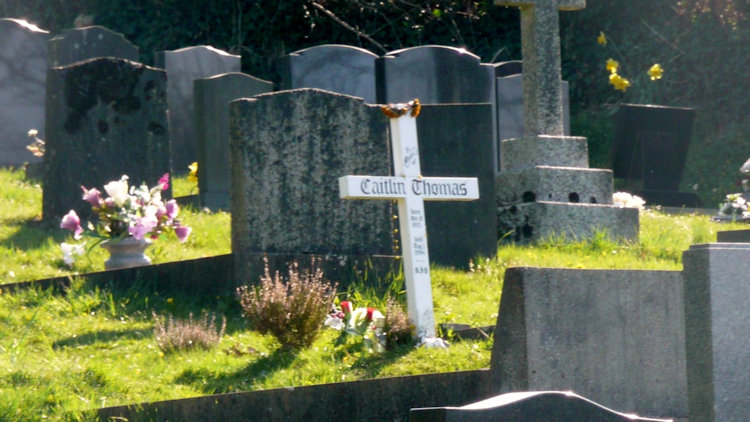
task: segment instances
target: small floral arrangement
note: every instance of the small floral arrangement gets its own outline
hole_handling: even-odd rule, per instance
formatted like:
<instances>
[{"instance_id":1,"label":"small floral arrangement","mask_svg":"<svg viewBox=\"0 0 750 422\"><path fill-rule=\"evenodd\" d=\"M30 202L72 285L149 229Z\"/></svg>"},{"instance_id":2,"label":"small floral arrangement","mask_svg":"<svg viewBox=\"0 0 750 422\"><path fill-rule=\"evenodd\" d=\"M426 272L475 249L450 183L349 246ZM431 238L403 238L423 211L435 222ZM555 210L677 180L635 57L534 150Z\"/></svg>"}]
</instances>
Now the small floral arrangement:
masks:
<instances>
[{"instance_id":1,"label":"small floral arrangement","mask_svg":"<svg viewBox=\"0 0 750 422\"><path fill-rule=\"evenodd\" d=\"M38 137L38 131L35 129L30 129L27 134L29 138L33 139L32 143L26 146L26 149L30 151L35 157L43 157L45 152L45 142Z\"/></svg>"},{"instance_id":2,"label":"small floral arrangement","mask_svg":"<svg viewBox=\"0 0 750 422\"><path fill-rule=\"evenodd\" d=\"M182 225L177 218L179 211L178 203L173 199L163 203L160 193L169 187L169 174L164 174L159 180L157 185L151 188L144 184L137 186L128 186L128 175L123 175L120 180L112 181L103 186L108 197L104 197L98 189L81 186L83 192L82 199L91 204L93 210L99 220L96 224L89 222L88 227L94 237L99 238L98 243L107 239L116 241L129 237L139 240L145 237L155 239L162 235L174 233L181 242L185 242L191 233L192 228ZM80 219L74 210L70 210L62 219L60 227L72 231L74 239L79 240L84 232ZM81 246L62 243L64 262L70 265L74 254L81 254Z\"/></svg>"},{"instance_id":3,"label":"small floral arrangement","mask_svg":"<svg viewBox=\"0 0 750 422\"><path fill-rule=\"evenodd\" d=\"M608 80L615 90L626 92L632 85L629 79L628 79L621 74L621 67L620 63L612 58L608 58L605 63L605 68L608 73ZM659 63L654 63L644 74L649 77L650 81L657 81L663 78L664 70ZM597 38L597 43L603 46L607 46L608 40L603 31L602 30Z\"/></svg>"},{"instance_id":4,"label":"small floral arrangement","mask_svg":"<svg viewBox=\"0 0 750 422\"><path fill-rule=\"evenodd\" d=\"M644 208L645 202L641 197L625 192L615 192L613 195L613 204L615 207L626 208L636 208L640 210Z\"/></svg>"},{"instance_id":5,"label":"small floral arrangement","mask_svg":"<svg viewBox=\"0 0 750 422\"><path fill-rule=\"evenodd\" d=\"M746 219L750 218L750 213L748 210L748 202L743 197L742 193L735 193L731 194L728 194L723 202L719 206L719 213L718 217L725 219L729 218L734 219Z\"/></svg>"},{"instance_id":6,"label":"small floral arrangement","mask_svg":"<svg viewBox=\"0 0 750 422\"><path fill-rule=\"evenodd\" d=\"M342 301L339 308L334 304L324 324L329 327L336 330L341 331L340 342L344 342L347 336L361 337L366 347L371 350L377 353L381 353L385 351L386 341L386 336L383 331L385 323L385 318L381 312L371 307L366 308L362 307L354 309L352 303L348 301Z\"/></svg>"}]
</instances>

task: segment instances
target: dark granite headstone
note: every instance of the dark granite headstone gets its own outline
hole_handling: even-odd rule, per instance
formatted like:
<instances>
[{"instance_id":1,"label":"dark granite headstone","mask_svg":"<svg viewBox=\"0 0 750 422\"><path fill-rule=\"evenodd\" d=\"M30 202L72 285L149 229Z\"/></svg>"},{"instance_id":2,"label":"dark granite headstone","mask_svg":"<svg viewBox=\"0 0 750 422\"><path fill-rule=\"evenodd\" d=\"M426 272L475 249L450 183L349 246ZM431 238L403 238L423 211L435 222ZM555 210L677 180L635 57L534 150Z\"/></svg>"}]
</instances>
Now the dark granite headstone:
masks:
<instances>
[{"instance_id":1,"label":"dark granite headstone","mask_svg":"<svg viewBox=\"0 0 750 422\"><path fill-rule=\"evenodd\" d=\"M496 225L497 213L494 192L494 169L491 161L492 153L491 142L492 108L490 104L452 104L448 105L424 105L417 121L421 168L424 176L449 177L478 177L480 200L463 202L425 201L425 209L428 244L431 261L443 265L467 268L470 260L478 256L494 256L497 251L497 236Z\"/></svg>"},{"instance_id":2,"label":"dark granite headstone","mask_svg":"<svg viewBox=\"0 0 750 422\"><path fill-rule=\"evenodd\" d=\"M444 46L422 46L393 51L376 60L377 67L378 103L403 103L418 98L422 104L479 103L493 103L494 71L492 65L480 63L480 57L462 49Z\"/></svg>"},{"instance_id":3,"label":"dark granite headstone","mask_svg":"<svg viewBox=\"0 0 750 422\"><path fill-rule=\"evenodd\" d=\"M138 62L139 49L131 43L121 34L100 26L91 26L83 28L69 29L62 34L49 40L49 67L67 66L76 62L102 57L114 57Z\"/></svg>"},{"instance_id":4,"label":"dark granite headstone","mask_svg":"<svg viewBox=\"0 0 750 422\"><path fill-rule=\"evenodd\" d=\"M717 242L724 243L750 243L750 230L734 230L730 231L717 231Z\"/></svg>"},{"instance_id":5,"label":"dark granite headstone","mask_svg":"<svg viewBox=\"0 0 750 422\"><path fill-rule=\"evenodd\" d=\"M197 144L198 180L201 204L213 209L228 209L231 181L229 135L229 103L233 100L273 91L273 86L271 82L259 79L243 73L228 73L194 81L195 121Z\"/></svg>"},{"instance_id":6,"label":"dark granite headstone","mask_svg":"<svg viewBox=\"0 0 750 422\"><path fill-rule=\"evenodd\" d=\"M297 51L282 58L280 65L281 85L283 89L316 88L362 98L368 103L376 103L375 70L375 60L378 56L362 48L342 45L322 45Z\"/></svg>"},{"instance_id":7,"label":"dark granite headstone","mask_svg":"<svg viewBox=\"0 0 750 422\"><path fill-rule=\"evenodd\" d=\"M47 62L47 41L49 33L23 20L11 19L0 19L0 166L19 166L27 162L40 162L41 158L35 158L25 147L33 141L26 135L30 129L37 129L40 138L44 138L44 114Z\"/></svg>"},{"instance_id":8,"label":"dark granite headstone","mask_svg":"<svg viewBox=\"0 0 750 422\"><path fill-rule=\"evenodd\" d=\"M209 46L193 46L171 51L162 51L155 53L155 66L167 70L168 80L168 90L169 120L171 133L172 155L173 169L178 173L187 173L187 166L193 162L197 161L197 143L194 122L194 102L193 98L194 80L221 74L240 71L240 57Z\"/></svg>"},{"instance_id":9,"label":"dark granite headstone","mask_svg":"<svg viewBox=\"0 0 750 422\"><path fill-rule=\"evenodd\" d=\"M700 203L694 194L679 192L679 186L682 176L690 140L695 113L694 109L632 104L622 104L614 116L615 127L612 154L614 177L625 179L629 190L644 198L648 203L669 206L678 206L699 207Z\"/></svg>"},{"instance_id":10,"label":"dark granite headstone","mask_svg":"<svg viewBox=\"0 0 750 422\"><path fill-rule=\"evenodd\" d=\"M416 408L410 411L410 422L482 422L491 421L514 422L593 422L670 421L666 419L641 418L635 415L619 413L571 392L551 391L541 392L521 392L504 394L475 403L460 407Z\"/></svg>"},{"instance_id":11,"label":"dark granite headstone","mask_svg":"<svg viewBox=\"0 0 750 422\"><path fill-rule=\"evenodd\" d=\"M338 178L345 175L356 174L390 175L388 122L379 107L365 104L361 99L314 89L301 89L260 95L252 99L240 99L230 103L232 186L230 198L232 217L232 249L235 260L235 273L239 280L247 280L247 254L255 252L337 255L394 255L395 206L389 201L344 201L339 196Z\"/></svg>"},{"instance_id":12,"label":"dark granite headstone","mask_svg":"<svg viewBox=\"0 0 750 422\"><path fill-rule=\"evenodd\" d=\"M170 171L169 140L166 101L166 75L164 71L123 59L99 58L64 67L52 68L48 74L46 114L47 137L43 181L43 216L45 220L55 220L74 208L83 218L91 213L90 208L81 198L81 185L102 190L103 185L126 174L130 177L131 185L145 182L152 187L163 174ZM164 196L172 195L168 189Z\"/></svg>"}]
</instances>

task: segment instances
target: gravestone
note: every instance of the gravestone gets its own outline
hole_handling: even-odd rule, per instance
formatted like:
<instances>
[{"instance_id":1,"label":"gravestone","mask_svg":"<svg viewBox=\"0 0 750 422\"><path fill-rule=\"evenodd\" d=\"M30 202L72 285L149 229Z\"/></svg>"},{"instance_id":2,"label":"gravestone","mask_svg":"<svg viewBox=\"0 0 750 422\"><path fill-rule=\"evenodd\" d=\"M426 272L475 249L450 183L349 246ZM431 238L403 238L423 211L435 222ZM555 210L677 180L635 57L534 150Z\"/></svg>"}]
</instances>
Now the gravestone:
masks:
<instances>
[{"instance_id":1,"label":"gravestone","mask_svg":"<svg viewBox=\"0 0 750 422\"><path fill-rule=\"evenodd\" d=\"M70 66L51 68L48 74L46 112L47 135L43 177L43 218L52 222L74 208L83 219L91 214L91 207L81 200L81 185L102 190L103 185L126 174L132 184L146 183L152 187L163 174L170 172L169 141L166 101L166 75L164 71L123 59L101 58L76 63ZM171 189L162 194L169 198Z\"/></svg>"},{"instance_id":2,"label":"gravestone","mask_svg":"<svg viewBox=\"0 0 750 422\"><path fill-rule=\"evenodd\" d=\"M231 183L229 135L229 103L233 100L244 97L249 97L272 91L273 86L271 82L259 79L243 73L228 73L194 80L195 122L197 145L198 181L201 204L212 209L228 209Z\"/></svg>"},{"instance_id":3,"label":"gravestone","mask_svg":"<svg viewBox=\"0 0 750 422\"><path fill-rule=\"evenodd\" d=\"M712 243L691 246L683 255L684 275L688 402L690 420L711 422L715 421L728 422L747 420L750 407L750 373L746 370L750 365L750 309L747 305L747 299L750 295L750 286L747 282L750 271L750 243Z\"/></svg>"},{"instance_id":4,"label":"gravestone","mask_svg":"<svg viewBox=\"0 0 750 422\"><path fill-rule=\"evenodd\" d=\"M688 290L683 287L683 275L678 271L612 270L589 270L538 268L509 268L505 274L494 339L490 368L490 391L501 393L519 391L572 390L605 406L649 416L684 418L688 416L685 339L686 321L682 297Z\"/></svg>"},{"instance_id":5,"label":"gravestone","mask_svg":"<svg viewBox=\"0 0 750 422\"><path fill-rule=\"evenodd\" d=\"M417 134L416 118L420 112L419 103L410 103L408 107L397 111L406 113L399 116L390 116L391 141L393 158L394 176L343 176L339 178L340 194L343 199L377 199L398 200L399 228L403 253L403 265L409 315L410 319L416 330L416 337L425 340L435 338L435 326L430 279L430 266L424 205L425 200L441 201L450 200L468 201L478 199L479 195L478 182L476 178L456 178L422 177Z\"/></svg>"},{"instance_id":6,"label":"gravestone","mask_svg":"<svg viewBox=\"0 0 750 422\"><path fill-rule=\"evenodd\" d=\"M698 208L702 205L695 193L679 192L679 185L681 180L689 146L695 110L689 108L667 107L651 105L629 104L621 104L614 116L615 127L612 148L612 167L615 177L625 179L626 190L644 198L647 203L666 206Z\"/></svg>"},{"instance_id":7,"label":"gravestone","mask_svg":"<svg viewBox=\"0 0 750 422\"><path fill-rule=\"evenodd\" d=\"M523 137L523 85L522 64L521 60L495 64L497 115L497 142L506 139L519 138ZM569 95L569 85L567 81L562 81L563 121L563 132L566 136L570 134Z\"/></svg>"},{"instance_id":8,"label":"gravestone","mask_svg":"<svg viewBox=\"0 0 750 422\"><path fill-rule=\"evenodd\" d=\"M498 234L500 238L508 237L518 242L527 242L554 235L578 239L591 237L599 230L606 230L610 237L632 239L638 235L638 210L630 208L616 208L612 206L613 183L611 170L588 169L588 155L586 138L565 136L560 70L560 50L558 10L575 10L585 7L585 0L531 0L517 1L495 0L495 5L520 7L521 11L521 30L523 63L523 104L524 136L520 138L502 140L500 147L500 172L496 180L496 197L498 208Z\"/></svg>"},{"instance_id":9,"label":"gravestone","mask_svg":"<svg viewBox=\"0 0 750 422\"><path fill-rule=\"evenodd\" d=\"M0 166L19 166L27 162L40 162L41 158L34 157L25 147L32 142L27 135L29 129L38 129L40 139L44 137L44 114L47 62L47 41L49 33L25 21L16 19L0 19Z\"/></svg>"},{"instance_id":10,"label":"gravestone","mask_svg":"<svg viewBox=\"0 0 750 422\"><path fill-rule=\"evenodd\" d=\"M372 201L362 204L345 202L340 199L335 179L345 174L390 174L387 122L379 107L365 104L361 99L314 89L300 89L259 95L251 99L237 99L230 104L232 187L230 198L232 217L232 249L235 260L235 272L237 280L248 280L247 254L266 252L271 253L337 255L395 255L395 207L391 203Z\"/></svg>"},{"instance_id":11,"label":"gravestone","mask_svg":"<svg viewBox=\"0 0 750 422\"><path fill-rule=\"evenodd\" d=\"M672 420L662 419L642 418L632 414L624 414L598 404L574 393L565 391L537 391L533 392L518 392L505 394L460 407L415 408L410 411L409 422L479 422L492 421L515 422L618 422L641 421L656 421L667 422Z\"/></svg>"},{"instance_id":12,"label":"gravestone","mask_svg":"<svg viewBox=\"0 0 750 422\"><path fill-rule=\"evenodd\" d=\"M231 72L240 72L240 56L231 54L210 46L194 46L171 51L162 51L155 53L155 66L167 70L168 80L168 100L172 150L172 162L174 170L178 173L186 173L188 165L197 160L197 145L194 122L194 80Z\"/></svg>"},{"instance_id":13,"label":"gravestone","mask_svg":"<svg viewBox=\"0 0 750 422\"><path fill-rule=\"evenodd\" d=\"M722 243L750 243L750 230L733 230L729 231L717 231L717 242Z\"/></svg>"},{"instance_id":14,"label":"gravestone","mask_svg":"<svg viewBox=\"0 0 750 422\"><path fill-rule=\"evenodd\" d=\"M343 45L321 45L297 51L283 57L280 63L281 85L282 89L315 88L362 98L368 103L376 103L375 68L375 60L378 56L362 48Z\"/></svg>"},{"instance_id":15,"label":"gravestone","mask_svg":"<svg viewBox=\"0 0 750 422\"><path fill-rule=\"evenodd\" d=\"M100 57L114 57L138 62L139 49L131 43L121 34L100 26L91 26L87 27L66 30L63 34L49 39L49 52L48 61L49 67L55 67L66 66L77 62Z\"/></svg>"}]
</instances>

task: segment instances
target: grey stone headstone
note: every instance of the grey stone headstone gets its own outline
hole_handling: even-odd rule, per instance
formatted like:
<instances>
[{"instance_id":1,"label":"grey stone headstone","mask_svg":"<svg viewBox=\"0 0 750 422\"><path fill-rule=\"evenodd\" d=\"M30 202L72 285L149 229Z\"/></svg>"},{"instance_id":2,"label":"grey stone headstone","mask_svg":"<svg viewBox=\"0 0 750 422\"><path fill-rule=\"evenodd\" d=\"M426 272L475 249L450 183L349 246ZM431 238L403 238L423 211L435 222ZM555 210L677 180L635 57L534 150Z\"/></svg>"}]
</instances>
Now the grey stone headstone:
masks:
<instances>
[{"instance_id":1,"label":"grey stone headstone","mask_svg":"<svg viewBox=\"0 0 750 422\"><path fill-rule=\"evenodd\" d=\"M750 243L750 230L733 230L729 231L717 231L717 242L732 243Z\"/></svg>"},{"instance_id":2,"label":"grey stone headstone","mask_svg":"<svg viewBox=\"0 0 750 422\"><path fill-rule=\"evenodd\" d=\"M19 166L26 162L41 162L40 158L34 157L25 147L33 141L26 135L30 129L37 129L40 138L44 139L44 116L47 63L47 41L49 33L23 20L11 19L0 19L0 166Z\"/></svg>"},{"instance_id":3,"label":"grey stone headstone","mask_svg":"<svg viewBox=\"0 0 750 422\"><path fill-rule=\"evenodd\" d=\"M126 60L113 58L98 58L64 67L51 68L48 74L46 114L46 153L44 157L43 194L43 218L48 221L57 219L73 208L83 217L90 215L90 206L81 200L81 185L101 190L104 184L128 174L131 184L140 185L143 181L152 187L164 173L170 172L169 138L166 102L166 75L164 71ZM163 194L171 197L171 189Z\"/></svg>"},{"instance_id":4,"label":"grey stone headstone","mask_svg":"<svg viewBox=\"0 0 750 422\"><path fill-rule=\"evenodd\" d=\"M194 102L193 98L194 80L231 72L240 72L240 57L209 46L194 46L171 51L160 51L155 54L155 66L167 70L168 80L168 91L169 120L171 133L172 155L173 168L178 173L186 173L188 165L197 160L197 145L194 122Z\"/></svg>"},{"instance_id":5,"label":"grey stone headstone","mask_svg":"<svg viewBox=\"0 0 750 422\"><path fill-rule=\"evenodd\" d=\"M338 178L347 175L390 175L388 124L379 107L365 104L361 99L314 89L301 89L260 95L252 99L238 99L230 104L232 187L230 201L232 216L232 251L235 258L235 273L238 280L247 280L246 254L256 252L335 255L394 255L395 206L387 201L346 201L339 198Z\"/></svg>"},{"instance_id":6,"label":"grey stone headstone","mask_svg":"<svg viewBox=\"0 0 750 422\"><path fill-rule=\"evenodd\" d=\"M343 45L321 45L297 51L282 58L280 65L281 85L282 89L315 88L362 98L368 103L376 103L375 66L375 60L378 56L362 48Z\"/></svg>"},{"instance_id":7,"label":"grey stone headstone","mask_svg":"<svg viewBox=\"0 0 750 422\"><path fill-rule=\"evenodd\" d=\"M449 105L424 105L417 119L421 167L424 176L449 177L478 177L480 200L467 202L449 202L425 201L426 226L428 233L428 244L431 261L442 265L466 268L471 260L479 255L489 257L497 253L496 208L494 193L494 169L490 159L492 155L491 142L492 108L490 104L453 104Z\"/></svg>"},{"instance_id":8,"label":"grey stone headstone","mask_svg":"<svg viewBox=\"0 0 750 422\"><path fill-rule=\"evenodd\" d=\"M195 121L197 145L198 180L201 204L213 209L228 209L231 180L229 136L229 103L237 98L250 97L273 90L273 83L242 73L228 73L207 78L194 80Z\"/></svg>"},{"instance_id":9,"label":"grey stone headstone","mask_svg":"<svg viewBox=\"0 0 750 422\"><path fill-rule=\"evenodd\" d=\"M750 285L747 281L750 273L750 243L712 243L692 246L683 253L685 305L687 376L690 420L713 422L738 422L747 420L750 407L750 373L747 369L750 365L750 307L746 306L750 294Z\"/></svg>"},{"instance_id":10,"label":"grey stone headstone","mask_svg":"<svg viewBox=\"0 0 750 422\"><path fill-rule=\"evenodd\" d=\"M422 46L393 51L377 59L378 85L378 102L383 104L408 102L417 97L422 104L479 103L493 103L493 69L491 65L480 63L479 57L462 49L444 46Z\"/></svg>"},{"instance_id":11,"label":"grey stone headstone","mask_svg":"<svg viewBox=\"0 0 750 422\"><path fill-rule=\"evenodd\" d=\"M409 422L479 422L492 421L515 422L618 422L641 421L655 421L668 422L672 419L662 419L642 418L632 414L624 414L600 405L574 393L566 391L536 391L508 393L460 407L415 408L410 411Z\"/></svg>"},{"instance_id":12,"label":"grey stone headstone","mask_svg":"<svg viewBox=\"0 0 750 422\"><path fill-rule=\"evenodd\" d=\"M506 271L491 360L491 391L504 392L523 391L570 390L611 408L650 416L684 418L688 416L685 353L685 322L682 273L675 271L609 270L584 270L537 268L512 268Z\"/></svg>"},{"instance_id":13,"label":"grey stone headstone","mask_svg":"<svg viewBox=\"0 0 750 422\"><path fill-rule=\"evenodd\" d=\"M138 62L139 49L129 41L121 34L100 26L91 26L83 28L69 29L62 34L49 40L49 67L55 67L66 66L77 62L100 57L114 57Z\"/></svg>"}]
</instances>

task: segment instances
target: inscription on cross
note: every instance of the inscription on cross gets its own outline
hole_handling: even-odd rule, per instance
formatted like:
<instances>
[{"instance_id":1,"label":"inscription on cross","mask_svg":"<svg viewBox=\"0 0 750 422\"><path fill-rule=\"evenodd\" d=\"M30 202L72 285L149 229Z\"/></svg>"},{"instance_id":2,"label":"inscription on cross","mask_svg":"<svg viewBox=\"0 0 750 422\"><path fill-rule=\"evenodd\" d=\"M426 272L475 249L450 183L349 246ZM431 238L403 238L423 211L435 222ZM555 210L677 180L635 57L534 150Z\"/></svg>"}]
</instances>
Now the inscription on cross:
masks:
<instances>
[{"instance_id":1,"label":"inscription on cross","mask_svg":"<svg viewBox=\"0 0 750 422\"><path fill-rule=\"evenodd\" d=\"M576 10L585 8L585 0L495 0L494 4L498 6L512 6L521 8L522 59L524 64L523 80L524 136L549 135L564 135L561 84L561 66L558 10Z\"/></svg>"},{"instance_id":2,"label":"inscription on cross","mask_svg":"<svg viewBox=\"0 0 750 422\"><path fill-rule=\"evenodd\" d=\"M390 117L391 143L393 154L394 176L344 176L339 179L340 197L344 199L375 199L398 200L399 224L403 254L403 265L410 319L416 328L417 337L422 340L435 338L435 325L431 287L426 225L423 201L445 200L450 201L467 201L479 199L478 178L436 177L422 177L420 165L416 124L416 117L419 112L418 100L406 105L386 106L383 111Z\"/></svg>"}]
</instances>

